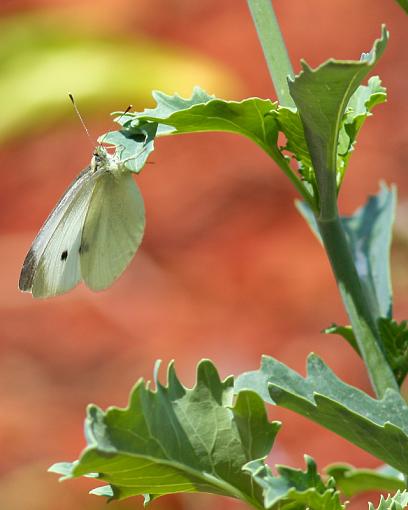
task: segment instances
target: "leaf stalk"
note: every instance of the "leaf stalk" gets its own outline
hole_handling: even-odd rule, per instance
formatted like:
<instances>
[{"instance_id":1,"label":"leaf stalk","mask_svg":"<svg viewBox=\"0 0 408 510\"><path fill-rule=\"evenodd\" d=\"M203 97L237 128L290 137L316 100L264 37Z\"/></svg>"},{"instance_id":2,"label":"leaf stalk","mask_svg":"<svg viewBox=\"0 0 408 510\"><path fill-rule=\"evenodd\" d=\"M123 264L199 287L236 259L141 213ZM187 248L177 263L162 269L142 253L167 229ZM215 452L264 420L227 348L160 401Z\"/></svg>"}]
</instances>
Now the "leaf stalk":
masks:
<instances>
[{"instance_id":1,"label":"leaf stalk","mask_svg":"<svg viewBox=\"0 0 408 510\"><path fill-rule=\"evenodd\" d=\"M287 78L294 76L292 66L288 54L273 7L271 0L247 0L249 9L251 13L264 54L265 58L274 86L279 102L282 106L295 107L293 100L289 92Z\"/></svg>"}]
</instances>

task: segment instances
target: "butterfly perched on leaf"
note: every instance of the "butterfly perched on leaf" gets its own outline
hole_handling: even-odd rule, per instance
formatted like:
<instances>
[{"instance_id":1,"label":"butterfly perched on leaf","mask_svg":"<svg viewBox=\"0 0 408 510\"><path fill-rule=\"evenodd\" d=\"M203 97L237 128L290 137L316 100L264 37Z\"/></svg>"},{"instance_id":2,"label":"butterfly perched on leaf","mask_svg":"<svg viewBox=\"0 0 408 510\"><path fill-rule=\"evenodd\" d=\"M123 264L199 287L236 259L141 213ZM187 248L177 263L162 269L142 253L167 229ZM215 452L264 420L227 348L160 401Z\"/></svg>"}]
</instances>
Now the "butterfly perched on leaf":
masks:
<instances>
[{"instance_id":1,"label":"butterfly perched on leaf","mask_svg":"<svg viewBox=\"0 0 408 510\"><path fill-rule=\"evenodd\" d=\"M145 226L145 215L143 199L131 175L128 166L133 163L132 171L139 171L146 161L149 152L153 150L154 131L136 134L123 131L109 133L103 137L104 143L113 143L119 148L112 154L100 143L94 150L90 164L78 176L71 184L56 205L37 235L24 261L20 276L19 285L20 290L30 292L36 298L45 298L60 295L72 289L82 280L90 289L97 291L107 288L121 275L132 259L142 240Z\"/></svg>"}]
</instances>

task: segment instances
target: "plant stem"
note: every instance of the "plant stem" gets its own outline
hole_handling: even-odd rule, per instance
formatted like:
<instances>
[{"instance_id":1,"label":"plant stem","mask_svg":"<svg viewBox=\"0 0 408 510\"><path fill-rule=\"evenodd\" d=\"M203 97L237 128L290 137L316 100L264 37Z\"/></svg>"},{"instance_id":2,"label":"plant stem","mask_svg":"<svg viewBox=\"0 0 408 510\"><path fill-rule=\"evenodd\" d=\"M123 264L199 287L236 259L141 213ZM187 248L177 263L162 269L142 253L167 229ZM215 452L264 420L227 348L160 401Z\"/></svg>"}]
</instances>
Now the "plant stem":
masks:
<instances>
[{"instance_id":1,"label":"plant stem","mask_svg":"<svg viewBox=\"0 0 408 510\"><path fill-rule=\"evenodd\" d=\"M383 398L385 391L390 388L400 391L392 371L383 354L377 323L378 317L374 317L370 308L358 275L352 256L345 233L342 227L340 219L338 215L333 219L324 220L317 218L320 233L327 253L346 309L362 356L364 360L373 387L378 398Z\"/></svg>"},{"instance_id":2,"label":"plant stem","mask_svg":"<svg viewBox=\"0 0 408 510\"><path fill-rule=\"evenodd\" d=\"M341 224L337 209L336 187L334 170L333 178L324 183L326 189L321 194L326 198L317 220L321 236L327 253L346 309L349 316L360 351L366 365L372 385L378 397L382 397L389 387L399 391L399 387L383 353L377 322L378 317L374 316L363 288L353 260L346 236ZM248 4L258 35L279 102L282 106L295 107L287 82L287 77L293 77L293 71L274 11L271 0L247 0ZM295 182L288 169L284 169L285 173L289 176L303 196L310 202L310 197L306 197L301 183Z\"/></svg>"},{"instance_id":3,"label":"plant stem","mask_svg":"<svg viewBox=\"0 0 408 510\"><path fill-rule=\"evenodd\" d=\"M275 88L280 105L290 107L296 107L290 95L287 80L288 76L293 77L294 75L287 51L273 8L271 0L247 0L248 4L258 35L264 54L269 71Z\"/></svg>"},{"instance_id":4,"label":"plant stem","mask_svg":"<svg viewBox=\"0 0 408 510\"><path fill-rule=\"evenodd\" d=\"M294 76L293 70L273 7L272 0L247 0L249 9L253 19L264 54L265 58L280 105L288 107L296 108L295 104L290 94L287 79ZM281 162L277 162L281 168L313 210L316 206L315 201L310 193L291 169L287 162L282 158ZM269 155L276 161L276 154L273 153L268 146L263 147Z\"/></svg>"}]
</instances>

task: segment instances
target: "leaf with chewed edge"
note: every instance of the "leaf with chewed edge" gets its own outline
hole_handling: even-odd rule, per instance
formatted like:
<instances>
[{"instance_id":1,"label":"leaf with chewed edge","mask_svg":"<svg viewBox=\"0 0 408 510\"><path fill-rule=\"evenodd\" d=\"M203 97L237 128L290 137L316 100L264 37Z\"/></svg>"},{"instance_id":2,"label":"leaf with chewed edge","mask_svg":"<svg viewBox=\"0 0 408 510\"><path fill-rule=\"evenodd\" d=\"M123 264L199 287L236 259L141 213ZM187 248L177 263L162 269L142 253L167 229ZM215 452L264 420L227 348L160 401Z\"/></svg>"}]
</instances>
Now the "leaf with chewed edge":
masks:
<instances>
[{"instance_id":1,"label":"leaf with chewed edge","mask_svg":"<svg viewBox=\"0 0 408 510\"><path fill-rule=\"evenodd\" d=\"M408 506L408 490L398 491L392 496L390 495L386 498L381 496L379 505L376 507L371 503L369 503L369 510L402 510Z\"/></svg>"},{"instance_id":2,"label":"leaf with chewed edge","mask_svg":"<svg viewBox=\"0 0 408 510\"><path fill-rule=\"evenodd\" d=\"M290 93L295 103L303 126L304 136L314 171L319 197L319 211L323 218L332 217L339 185L343 178L349 152L353 147L357 133L372 106L383 99L383 90L378 82L371 82L367 89L361 87L362 82L375 65L385 49L388 39L388 32L383 25L380 39L376 40L370 52L366 54L359 60L328 60L313 70L306 62L302 60L302 72L289 81ZM338 169L338 158L339 154L346 158Z\"/></svg>"},{"instance_id":3,"label":"leaf with chewed edge","mask_svg":"<svg viewBox=\"0 0 408 510\"><path fill-rule=\"evenodd\" d=\"M199 132L212 132L216 131L240 134L249 138L259 145L270 155L278 160L283 157L277 148L278 128L275 118L270 114L277 109L277 104L268 99L248 98L241 101L234 101L219 99L209 95L198 87L194 88L191 98L183 98L176 94L171 96L159 91L154 91L153 96L157 104L155 108L136 113L130 113L117 117L116 121L125 128L136 128L146 122L158 123L157 136Z\"/></svg>"},{"instance_id":4,"label":"leaf with chewed edge","mask_svg":"<svg viewBox=\"0 0 408 510\"><path fill-rule=\"evenodd\" d=\"M263 402L256 393L248 391L240 392L234 404L233 377L221 381L213 364L209 361L203 361L198 365L196 385L191 389L185 388L179 381L171 364L168 373L168 386L163 386L156 380L157 389L153 391L141 379L132 392L129 405L126 409L111 407L105 412L93 405L89 407L85 430L88 445L78 460L70 465L66 463L54 465L51 470L70 478L90 475L110 485L91 491L114 499L122 499L136 495L149 495L148 500L167 494L181 492L208 492L241 499L257 508L262 508L262 490L242 468L249 461L265 457L269 453L280 426L278 422L269 423Z\"/></svg>"},{"instance_id":5,"label":"leaf with chewed edge","mask_svg":"<svg viewBox=\"0 0 408 510\"><path fill-rule=\"evenodd\" d=\"M125 165L131 172L139 173L146 163L149 156L154 150L154 141L157 130L157 124L151 123L146 123L137 127L124 128L119 131L111 131L99 137L98 142L114 146L120 158L121 163Z\"/></svg>"},{"instance_id":6,"label":"leaf with chewed edge","mask_svg":"<svg viewBox=\"0 0 408 510\"><path fill-rule=\"evenodd\" d=\"M304 471L286 466L278 465L276 468L278 472L278 476L274 476L268 466L261 461L253 461L247 464L245 469L250 472L256 481L263 488L264 504L265 508L269 509L284 510L344 510L345 506L341 504L339 497L339 493L336 489L333 478L324 483L317 471L315 462L312 458L306 455L305 458L307 469Z\"/></svg>"},{"instance_id":7,"label":"leaf with chewed edge","mask_svg":"<svg viewBox=\"0 0 408 510\"><path fill-rule=\"evenodd\" d=\"M308 376L304 378L276 359L264 356L259 370L242 374L236 381L235 391L254 390L266 401L292 410L316 422L365 450L403 473L408 473L408 407L398 391L389 389L381 400L374 399L362 391L341 381L318 356L311 354L308 359Z\"/></svg>"}]
</instances>

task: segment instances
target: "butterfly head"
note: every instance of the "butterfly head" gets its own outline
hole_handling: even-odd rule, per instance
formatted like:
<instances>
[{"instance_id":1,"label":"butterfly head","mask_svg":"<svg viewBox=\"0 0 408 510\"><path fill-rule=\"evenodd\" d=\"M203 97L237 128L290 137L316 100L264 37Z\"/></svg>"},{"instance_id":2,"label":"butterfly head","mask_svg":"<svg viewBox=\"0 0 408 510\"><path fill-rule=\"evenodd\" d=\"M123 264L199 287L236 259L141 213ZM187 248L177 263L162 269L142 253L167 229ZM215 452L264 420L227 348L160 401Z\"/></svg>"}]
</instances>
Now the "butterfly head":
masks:
<instances>
[{"instance_id":1,"label":"butterfly head","mask_svg":"<svg viewBox=\"0 0 408 510\"><path fill-rule=\"evenodd\" d=\"M102 145L98 145L95 149L93 153L90 165L93 172L105 172L107 171L115 173L117 169L118 165L116 156L110 154Z\"/></svg>"},{"instance_id":2,"label":"butterfly head","mask_svg":"<svg viewBox=\"0 0 408 510\"><path fill-rule=\"evenodd\" d=\"M108 161L108 154L106 150L103 146L99 145L98 145L93 152L92 158L91 161L91 167L93 171L97 171L106 166L106 165Z\"/></svg>"}]
</instances>

